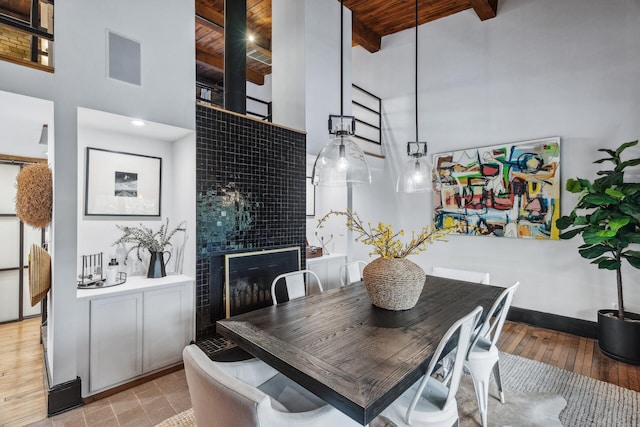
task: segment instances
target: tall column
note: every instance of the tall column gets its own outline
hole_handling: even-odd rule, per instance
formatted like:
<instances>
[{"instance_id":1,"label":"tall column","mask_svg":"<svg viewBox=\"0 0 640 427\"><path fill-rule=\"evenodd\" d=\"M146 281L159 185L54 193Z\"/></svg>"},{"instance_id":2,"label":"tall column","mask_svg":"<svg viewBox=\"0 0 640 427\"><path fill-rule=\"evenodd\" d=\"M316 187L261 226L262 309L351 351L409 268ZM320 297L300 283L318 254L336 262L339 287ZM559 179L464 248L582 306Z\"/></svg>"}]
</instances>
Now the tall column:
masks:
<instances>
[{"instance_id":1,"label":"tall column","mask_svg":"<svg viewBox=\"0 0 640 427\"><path fill-rule=\"evenodd\" d=\"M224 109L241 114L246 114L246 42L247 38L246 23L246 15L247 11L246 0L225 0L224 51Z\"/></svg>"}]
</instances>

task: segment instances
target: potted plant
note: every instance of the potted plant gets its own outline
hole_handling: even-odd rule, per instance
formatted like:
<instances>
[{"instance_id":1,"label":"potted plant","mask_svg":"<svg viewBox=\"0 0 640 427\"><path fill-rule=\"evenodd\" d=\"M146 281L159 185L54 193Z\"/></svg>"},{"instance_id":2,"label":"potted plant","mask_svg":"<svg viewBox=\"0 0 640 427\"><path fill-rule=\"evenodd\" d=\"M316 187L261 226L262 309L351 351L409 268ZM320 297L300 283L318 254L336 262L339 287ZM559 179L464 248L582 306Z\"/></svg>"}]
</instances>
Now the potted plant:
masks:
<instances>
[{"instance_id":1,"label":"potted plant","mask_svg":"<svg viewBox=\"0 0 640 427\"><path fill-rule=\"evenodd\" d=\"M417 302L424 286L426 275L420 266L405 258L409 255L426 251L429 244L438 240L443 240L448 230L437 229L426 226L418 233L412 232L411 241L403 243L399 238L405 234L404 229L394 233L390 225L379 222L375 227L370 223L364 223L355 212L350 210L342 211L332 210L319 220L318 228L321 228L330 216L345 216L347 228L357 234L355 240L372 246L373 250L369 255L380 256L366 265L363 271L363 279L370 299L373 305L390 310L405 310L413 308Z\"/></svg>"},{"instance_id":2,"label":"potted plant","mask_svg":"<svg viewBox=\"0 0 640 427\"><path fill-rule=\"evenodd\" d=\"M169 232L169 219L167 218L166 223L162 224L158 230L154 231L141 223L136 227L117 225L115 226L124 233L118 240L113 243L113 245L132 243L133 245L127 250L127 255L135 249L138 260L142 260L140 252L141 249L149 251L151 256L149 266L147 277L152 278L162 277L166 276L166 264L171 257L171 253L165 250L167 246L171 246L171 239L176 232L186 232L185 222L180 223L177 227ZM169 256L165 262L164 258L164 252L169 253Z\"/></svg>"},{"instance_id":3,"label":"potted plant","mask_svg":"<svg viewBox=\"0 0 640 427\"><path fill-rule=\"evenodd\" d=\"M640 165L640 158L623 160L622 156L625 150L638 144L638 140L622 144L616 150L598 149L609 156L595 161L596 164L611 162L613 167L597 172L598 178L593 181L580 178L566 180L566 191L579 194L578 202L569 215L561 217L555 222L559 229L564 231L560 235L560 239L570 239L580 233L584 242L579 248L579 254L584 258L588 259L599 268L616 272L618 306L616 310L603 309L598 311L598 330L599 346L603 353L615 359L629 363L640 364L640 315L625 311L621 270L624 260L633 267L640 269L640 252L629 248L631 244L640 243L640 183L625 182L624 173L628 167Z\"/></svg>"}]
</instances>

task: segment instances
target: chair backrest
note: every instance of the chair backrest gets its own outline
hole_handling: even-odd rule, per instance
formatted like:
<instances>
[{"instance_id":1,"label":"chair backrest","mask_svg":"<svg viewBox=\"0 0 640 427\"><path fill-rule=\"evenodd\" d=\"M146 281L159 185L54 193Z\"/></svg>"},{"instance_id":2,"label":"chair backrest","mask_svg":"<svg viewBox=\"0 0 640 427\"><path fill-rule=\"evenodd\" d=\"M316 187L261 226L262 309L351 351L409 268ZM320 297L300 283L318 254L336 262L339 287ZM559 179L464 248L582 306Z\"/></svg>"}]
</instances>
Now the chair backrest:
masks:
<instances>
[{"instance_id":1,"label":"chair backrest","mask_svg":"<svg viewBox=\"0 0 640 427\"><path fill-rule=\"evenodd\" d=\"M490 274L487 272L480 272L463 270L441 267L434 266L432 270L432 275L440 277L455 279L484 284L490 284Z\"/></svg>"},{"instance_id":2,"label":"chair backrest","mask_svg":"<svg viewBox=\"0 0 640 427\"><path fill-rule=\"evenodd\" d=\"M362 271L367 264L365 261L358 260L347 263L340 266L339 273L341 284L343 286L357 282L362 280Z\"/></svg>"},{"instance_id":3,"label":"chair backrest","mask_svg":"<svg viewBox=\"0 0 640 427\"><path fill-rule=\"evenodd\" d=\"M320 280L316 273L310 270L300 270L297 271L281 274L274 278L271 288L271 293L274 306L278 304L276 293L276 286L281 279L284 279L289 300L301 297L307 295L309 284L304 281L311 275L315 278L319 291L323 293L323 288Z\"/></svg>"},{"instance_id":4,"label":"chair backrest","mask_svg":"<svg viewBox=\"0 0 640 427\"><path fill-rule=\"evenodd\" d=\"M238 372L242 371L233 365L244 364L248 362L229 362L219 363L211 360L195 345L189 345L183 351L184 368L197 425L222 426L240 425L245 426L260 426L259 413L271 407L271 398L266 394L255 387L251 382L259 383L264 382L266 378L246 378L240 379L233 375L233 371ZM277 374L275 370L267 375ZM259 372L253 373L259 375Z\"/></svg>"},{"instance_id":5,"label":"chair backrest","mask_svg":"<svg viewBox=\"0 0 640 427\"><path fill-rule=\"evenodd\" d=\"M484 322L472 344L472 348L480 337L482 337L491 342L491 345L495 346L497 342L508 313L513 297L513 296L519 285L519 282L515 282L513 285L505 289L496 300L489 311L488 311Z\"/></svg>"},{"instance_id":6,"label":"chair backrest","mask_svg":"<svg viewBox=\"0 0 640 427\"><path fill-rule=\"evenodd\" d=\"M407 424L411 424L411 417L414 409L420 398L425 387L436 367L447 344L453 337L455 340L455 358L451 367L450 373L442 380L444 386L448 388L446 400L442 403L441 408L444 409L451 403L457 392L461 378L465 358L472 339L472 333L483 311L482 307L479 306L455 322L447 331L441 340L431 359L429 366L413 399L407 410L406 417ZM432 382L438 380L431 378ZM458 333L457 337L453 336Z\"/></svg>"}]
</instances>

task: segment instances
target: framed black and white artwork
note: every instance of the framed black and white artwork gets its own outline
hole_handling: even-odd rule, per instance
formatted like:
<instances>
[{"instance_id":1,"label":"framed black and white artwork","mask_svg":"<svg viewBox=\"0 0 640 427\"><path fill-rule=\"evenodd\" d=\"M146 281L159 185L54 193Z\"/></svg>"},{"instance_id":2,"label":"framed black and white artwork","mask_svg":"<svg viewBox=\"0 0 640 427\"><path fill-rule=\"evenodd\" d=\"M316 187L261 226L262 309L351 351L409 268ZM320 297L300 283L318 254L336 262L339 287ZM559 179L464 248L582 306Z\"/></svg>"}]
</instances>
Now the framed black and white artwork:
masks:
<instances>
[{"instance_id":1,"label":"framed black and white artwork","mask_svg":"<svg viewBox=\"0 0 640 427\"><path fill-rule=\"evenodd\" d=\"M161 177L162 159L158 157L87 147L86 154L85 215L90 216L160 216L161 200Z\"/></svg>"}]
</instances>

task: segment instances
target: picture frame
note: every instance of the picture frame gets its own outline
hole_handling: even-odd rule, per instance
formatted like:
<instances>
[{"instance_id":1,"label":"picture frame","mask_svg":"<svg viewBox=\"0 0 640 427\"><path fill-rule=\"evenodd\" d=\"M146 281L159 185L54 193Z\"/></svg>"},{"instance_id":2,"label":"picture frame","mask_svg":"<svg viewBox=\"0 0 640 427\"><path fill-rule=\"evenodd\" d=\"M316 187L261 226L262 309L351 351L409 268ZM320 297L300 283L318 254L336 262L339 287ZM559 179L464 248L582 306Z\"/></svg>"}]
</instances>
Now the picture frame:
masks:
<instances>
[{"instance_id":1,"label":"picture frame","mask_svg":"<svg viewBox=\"0 0 640 427\"><path fill-rule=\"evenodd\" d=\"M161 192L162 158L153 156L115 151L98 148L86 147L85 193L85 204L84 215L89 216L118 216L159 217L161 213Z\"/></svg>"},{"instance_id":2,"label":"picture frame","mask_svg":"<svg viewBox=\"0 0 640 427\"><path fill-rule=\"evenodd\" d=\"M560 216L560 196L562 187L560 177L560 136L532 140L504 143L481 147L455 150L433 155L433 220L435 228L442 229L455 225L458 229L456 234L542 240L558 240L560 231L554 221Z\"/></svg>"},{"instance_id":3,"label":"picture frame","mask_svg":"<svg viewBox=\"0 0 640 427\"><path fill-rule=\"evenodd\" d=\"M311 177L306 177L306 217L315 217L315 191L316 189L314 185L312 184Z\"/></svg>"}]
</instances>

